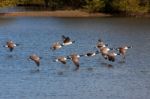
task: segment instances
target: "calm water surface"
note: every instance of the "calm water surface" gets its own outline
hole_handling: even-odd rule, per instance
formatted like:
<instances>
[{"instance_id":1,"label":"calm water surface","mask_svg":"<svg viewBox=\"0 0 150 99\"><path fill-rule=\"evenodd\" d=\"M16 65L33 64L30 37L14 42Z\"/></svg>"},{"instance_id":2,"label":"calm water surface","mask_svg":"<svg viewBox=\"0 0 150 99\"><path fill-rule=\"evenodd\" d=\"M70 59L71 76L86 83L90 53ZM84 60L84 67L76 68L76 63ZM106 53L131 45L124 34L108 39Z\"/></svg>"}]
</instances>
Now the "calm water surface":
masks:
<instances>
[{"instance_id":1,"label":"calm water surface","mask_svg":"<svg viewBox=\"0 0 150 99\"><path fill-rule=\"evenodd\" d=\"M41 17L0 17L0 80L0 99L150 99L150 50L150 26L150 19L135 18L63 18ZM81 66L79 71L74 71L75 66L69 60L66 66L62 65L61 63L57 63L53 61L55 57L65 55L69 55L74 52L81 54L90 51L95 51L95 44L99 38L101 38L108 43L110 47L116 47L124 45L131 45L134 47L128 51L125 63L120 63L120 56L117 57L116 62L112 63L105 60L99 55L95 57L87 58L80 58L80 62ZM49 49L53 42L61 41L61 35L65 35L70 37L76 41L75 44L68 46L54 52ZM32 62L27 60L28 56L33 53L35 53L42 57L41 63L40 72L36 72L36 65ZM5 45L6 41L11 39L20 45L12 53L7 49L2 46ZM114 66L112 68L108 68L107 64L111 64Z\"/></svg>"}]
</instances>

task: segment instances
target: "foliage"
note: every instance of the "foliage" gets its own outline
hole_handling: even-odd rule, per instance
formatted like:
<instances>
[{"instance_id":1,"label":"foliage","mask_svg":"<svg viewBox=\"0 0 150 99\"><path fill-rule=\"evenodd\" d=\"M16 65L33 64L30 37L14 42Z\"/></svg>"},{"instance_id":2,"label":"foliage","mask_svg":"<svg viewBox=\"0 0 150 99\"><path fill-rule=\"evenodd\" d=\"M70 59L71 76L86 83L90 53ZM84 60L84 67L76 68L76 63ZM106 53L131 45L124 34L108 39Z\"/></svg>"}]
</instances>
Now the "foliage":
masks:
<instances>
[{"instance_id":1,"label":"foliage","mask_svg":"<svg viewBox=\"0 0 150 99\"><path fill-rule=\"evenodd\" d=\"M16 0L3 0L1 1L0 2L0 7L6 7L15 6L18 1Z\"/></svg>"},{"instance_id":2,"label":"foliage","mask_svg":"<svg viewBox=\"0 0 150 99\"><path fill-rule=\"evenodd\" d=\"M45 4L47 8L51 8L51 10L55 10L61 8L62 5L62 1L58 0L45 0Z\"/></svg>"},{"instance_id":3,"label":"foliage","mask_svg":"<svg viewBox=\"0 0 150 99\"><path fill-rule=\"evenodd\" d=\"M31 5L29 6L41 5L35 7L40 7L42 4L42 7L45 6L45 8L52 9L50 10L65 9L82 9L84 8L85 9L89 12L91 13L98 12L110 13L119 12L124 13L128 15L129 14L136 13L147 13L149 11L150 13L150 0L1 0L0 3L0 7L5 7L16 6L20 4L21 5L26 6Z\"/></svg>"},{"instance_id":4,"label":"foliage","mask_svg":"<svg viewBox=\"0 0 150 99\"><path fill-rule=\"evenodd\" d=\"M63 4L63 6L68 7L74 9L80 8L86 3L85 0L62 0Z\"/></svg>"},{"instance_id":5,"label":"foliage","mask_svg":"<svg viewBox=\"0 0 150 99\"><path fill-rule=\"evenodd\" d=\"M127 14L136 13L144 13L148 11L148 6L147 8L148 4L148 3L145 5L143 6L139 4L141 3L140 0L114 0L112 4L114 9L119 11L124 12Z\"/></svg>"},{"instance_id":6,"label":"foliage","mask_svg":"<svg viewBox=\"0 0 150 99\"><path fill-rule=\"evenodd\" d=\"M98 12L102 10L104 6L105 6L104 1L100 0L86 0L86 6L85 7L88 11L93 13L94 12Z\"/></svg>"},{"instance_id":7,"label":"foliage","mask_svg":"<svg viewBox=\"0 0 150 99\"><path fill-rule=\"evenodd\" d=\"M39 4L43 5L44 3L44 1L42 0L18 0L17 4L38 4L41 5Z\"/></svg>"},{"instance_id":8,"label":"foliage","mask_svg":"<svg viewBox=\"0 0 150 99\"><path fill-rule=\"evenodd\" d=\"M105 4L104 11L104 12L108 13L112 13L113 12L113 8L112 5L113 0L103 0Z\"/></svg>"}]
</instances>

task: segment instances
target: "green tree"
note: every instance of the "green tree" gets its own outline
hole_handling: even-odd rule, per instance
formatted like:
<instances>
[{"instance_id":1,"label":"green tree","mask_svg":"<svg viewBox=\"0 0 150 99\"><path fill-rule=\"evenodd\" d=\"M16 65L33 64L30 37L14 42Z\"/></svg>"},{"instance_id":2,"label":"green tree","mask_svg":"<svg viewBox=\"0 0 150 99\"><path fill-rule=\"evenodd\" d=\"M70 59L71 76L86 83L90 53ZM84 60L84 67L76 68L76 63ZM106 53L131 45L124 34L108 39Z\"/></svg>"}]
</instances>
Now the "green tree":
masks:
<instances>
[{"instance_id":1,"label":"green tree","mask_svg":"<svg viewBox=\"0 0 150 99\"><path fill-rule=\"evenodd\" d=\"M60 9L62 6L62 1L60 0L45 0L46 2L45 3L46 7L51 9L52 10ZM47 4L46 5L46 3L47 3Z\"/></svg>"},{"instance_id":2,"label":"green tree","mask_svg":"<svg viewBox=\"0 0 150 99\"><path fill-rule=\"evenodd\" d=\"M112 4L112 2L115 0L103 0L104 4L105 2L104 11L106 13L112 13L114 10Z\"/></svg>"},{"instance_id":3,"label":"green tree","mask_svg":"<svg viewBox=\"0 0 150 99\"><path fill-rule=\"evenodd\" d=\"M103 7L104 9L105 4L103 0L86 0L86 6L84 6L85 8L86 9L91 13L102 11Z\"/></svg>"},{"instance_id":4,"label":"green tree","mask_svg":"<svg viewBox=\"0 0 150 99\"><path fill-rule=\"evenodd\" d=\"M6 7L15 6L17 4L18 0L3 0L1 1L0 2L0 7Z\"/></svg>"},{"instance_id":5,"label":"green tree","mask_svg":"<svg viewBox=\"0 0 150 99\"><path fill-rule=\"evenodd\" d=\"M82 6L86 3L85 1L87 0L62 0L63 2L63 6L74 9L78 9L83 7Z\"/></svg>"},{"instance_id":6,"label":"green tree","mask_svg":"<svg viewBox=\"0 0 150 99\"><path fill-rule=\"evenodd\" d=\"M142 6L142 5L139 4L141 3L140 0L114 0L112 4L114 9L121 12L125 12L126 14L141 13L145 13L149 10L148 9L147 5Z\"/></svg>"}]
</instances>

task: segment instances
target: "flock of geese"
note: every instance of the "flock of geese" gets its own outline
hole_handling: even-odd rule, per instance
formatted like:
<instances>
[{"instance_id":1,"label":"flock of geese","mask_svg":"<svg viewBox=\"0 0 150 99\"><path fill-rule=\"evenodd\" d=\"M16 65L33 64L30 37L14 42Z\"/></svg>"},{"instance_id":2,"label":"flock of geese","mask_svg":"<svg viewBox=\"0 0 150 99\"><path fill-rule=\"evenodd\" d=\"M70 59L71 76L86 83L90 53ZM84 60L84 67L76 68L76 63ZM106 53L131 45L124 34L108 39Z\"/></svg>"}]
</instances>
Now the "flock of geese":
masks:
<instances>
[{"instance_id":1,"label":"flock of geese","mask_svg":"<svg viewBox=\"0 0 150 99\"><path fill-rule=\"evenodd\" d=\"M100 38L97 42L96 46L97 50L98 51L89 52L85 54L81 54L81 55L74 53L70 55L66 56L58 56L55 60L55 62L59 62L63 64L66 64L68 60L71 60L74 64L76 66L76 70L78 70L80 67L79 58L82 57L90 57L94 56L98 54L102 55L102 57L106 60L113 62L115 61L115 57L118 55L121 55L123 60L125 59L126 53L129 48L132 48L132 46L123 46L116 48L109 48L107 43L103 42ZM64 47L75 43L75 41L71 40L70 37L62 35L62 40L63 40L61 44L61 42L57 42L53 43L51 47L50 46L50 50L54 51L60 49ZM37 56L39 55L33 54L28 57L28 59L29 59L33 61L34 61L38 68L40 65L40 63L41 57ZM19 44L15 44L12 40L9 40L4 47L8 48L10 51L11 53L15 47L19 46Z\"/></svg>"}]
</instances>

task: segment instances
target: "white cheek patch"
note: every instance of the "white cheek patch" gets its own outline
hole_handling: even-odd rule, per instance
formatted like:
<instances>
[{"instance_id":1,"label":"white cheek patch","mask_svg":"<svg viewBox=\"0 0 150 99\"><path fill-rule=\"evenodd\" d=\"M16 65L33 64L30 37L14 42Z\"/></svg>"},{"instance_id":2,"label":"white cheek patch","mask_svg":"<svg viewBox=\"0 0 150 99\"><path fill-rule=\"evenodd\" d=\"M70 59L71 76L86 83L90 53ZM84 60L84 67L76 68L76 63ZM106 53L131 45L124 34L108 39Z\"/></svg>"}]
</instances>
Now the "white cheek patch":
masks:
<instances>
[{"instance_id":1,"label":"white cheek patch","mask_svg":"<svg viewBox=\"0 0 150 99\"><path fill-rule=\"evenodd\" d=\"M80 56L81 55L77 55L78 59Z\"/></svg>"},{"instance_id":2,"label":"white cheek patch","mask_svg":"<svg viewBox=\"0 0 150 99\"><path fill-rule=\"evenodd\" d=\"M129 47L125 47L123 48L127 50L128 48Z\"/></svg>"},{"instance_id":3,"label":"white cheek patch","mask_svg":"<svg viewBox=\"0 0 150 99\"><path fill-rule=\"evenodd\" d=\"M117 56L116 52L115 54L114 52L114 56Z\"/></svg>"},{"instance_id":4,"label":"white cheek patch","mask_svg":"<svg viewBox=\"0 0 150 99\"><path fill-rule=\"evenodd\" d=\"M64 43L62 44L66 46L72 44L72 42L67 42L69 43Z\"/></svg>"},{"instance_id":5,"label":"white cheek patch","mask_svg":"<svg viewBox=\"0 0 150 99\"><path fill-rule=\"evenodd\" d=\"M64 58L64 60L67 60L67 58Z\"/></svg>"},{"instance_id":6,"label":"white cheek patch","mask_svg":"<svg viewBox=\"0 0 150 99\"><path fill-rule=\"evenodd\" d=\"M8 45L5 45L6 48L8 48Z\"/></svg>"},{"instance_id":7,"label":"white cheek patch","mask_svg":"<svg viewBox=\"0 0 150 99\"><path fill-rule=\"evenodd\" d=\"M54 61L58 62L60 60L57 59Z\"/></svg>"},{"instance_id":8,"label":"white cheek patch","mask_svg":"<svg viewBox=\"0 0 150 99\"><path fill-rule=\"evenodd\" d=\"M95 56L97 54L93 53L92 56Z\"/></svg>"},{"instance_id":9,"label":"white cheek patch","mask_svg":"<svg viewBox=\"0 0 150 99\"><path fill-rule=\"evenodd\" d=\"M97 54L93 53L92 52L91 56L95 56Z\"/></svg>"},{"instance_id":10,"label":"white cheek patch","mask_svg":"<svg viewBox=\"0 0 150 99\"><path fill-rule=\"evenodd\" d=\"M84 56L89 56L87 54Z\"/></svg>"}]
</instances>

